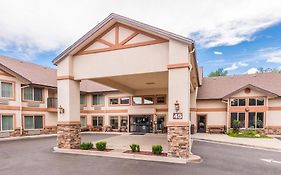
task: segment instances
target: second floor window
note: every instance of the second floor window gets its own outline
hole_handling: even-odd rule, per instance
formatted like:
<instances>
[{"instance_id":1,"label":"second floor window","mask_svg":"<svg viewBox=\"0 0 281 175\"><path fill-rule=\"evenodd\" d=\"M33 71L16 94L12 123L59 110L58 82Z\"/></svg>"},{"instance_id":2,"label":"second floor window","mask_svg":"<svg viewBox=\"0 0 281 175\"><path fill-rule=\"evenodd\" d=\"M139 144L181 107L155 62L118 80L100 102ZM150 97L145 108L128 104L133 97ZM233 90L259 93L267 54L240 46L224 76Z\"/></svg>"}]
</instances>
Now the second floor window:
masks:
<instances>
[{"instance_id":1,"label":"second floor window","mask_svg":"<svg viewBox=\"0 0 281 175\"><path fill-rule=\"evenodd\" d=\"M246 99L231 99L231 106L246 106Z\"/></svg>"},{"instance_id":2,"label":"second floor window","mask_svg":"<svg viewBox=\"0 0 281 175\"><path fill-rule=\"evenodd\" d=\"M86 103L86 95L82 94L80 94L80 103L81 105L85 105Z\"/></svg>"},{"instance_id":3,"label":"second floor window","mask_svg":"<svg viewBox=\"0 0 281 175\"><path fill-rule=\"evenodd\" d=\"M249 106L264 106L265 103L263 102L265 101L264 98L250 98L249 101Z\"/></svg>"},{"instance_id":4,"label":"second floor window","mask_svg":"<svg viewBox=\"0 0 281 175\"><path fill-rule=\"evenodd\" d=\"M1 88L0 86L1 92L1 97L4 98L12 98L13 96L13 83L5 82L1 82Z\"/></svg>"},{"instance_id":5,"label":"second floor window","mask_svg":"<svg viewBox=\"0 0 281 175\"><path fill-rule=\"evenodd\" d=\"M24 93L23 98L24 96L24 100L39 101L43 101L42 94L43 91L42 88L28 87L26 88L24 88L23 93Z\"/></svg>"},{"instance_id":6,"label":"second floor window","mask_svg":"<svg viewBox=\"0 0 281 175\"><path fill-rule=\"evenodd\" d=\"M93 96L93 99L92 104L95 105L103 105L104 101L104 96L101 94L93 94L92 98Z\"/></svg>"}]
</instances>

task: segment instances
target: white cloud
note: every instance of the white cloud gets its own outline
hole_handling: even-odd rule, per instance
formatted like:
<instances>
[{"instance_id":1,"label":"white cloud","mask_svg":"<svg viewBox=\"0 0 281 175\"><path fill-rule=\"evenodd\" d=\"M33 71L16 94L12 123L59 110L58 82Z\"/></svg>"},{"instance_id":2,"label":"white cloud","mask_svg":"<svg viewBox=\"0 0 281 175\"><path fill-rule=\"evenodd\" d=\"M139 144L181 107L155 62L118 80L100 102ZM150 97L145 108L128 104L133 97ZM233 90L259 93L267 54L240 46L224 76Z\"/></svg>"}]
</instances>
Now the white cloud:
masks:
<instances>
[{"instance_id":1,"label":"white cloud","mask_svg":"<svg viewBox=\"0 0 281 175\"><path fill-rule=\"evenodd\" d=\"M253 74L258 73L258 69L256 68L252 68L248 69L249 70L245 73L248 74Z\"/></svg>"},{"instance_id":2,"label":"white cloud","mask_svg":"<svg viewBox=\"0 0 281 175\"><path fill-rule=\"evenodd\" d=\"M112 12L120 14L185 36L191 36L203 47L211 47L223 45L232 45L237 44L243 41L251 40L254 33L281 21L281 2L274 0L225 0L221 2L214 0L197 1L189 0L173 1L153 0L136 0L132 2L131 0L121 0L117 2L114 0L105 0L101 1L97 0L27 0L23 1L13 0L1 0L0 5L0 48L6 50L15 50L24 54L31 55L42 52L62 50L79 38ZM174 12L172 14L166 11Z\"/></svg>"},{"instance_id":3,"label":"white cloud","mask_svg":"<svg viewBox=\"0 0 281 175\"><path fill-rule=\"evenodd\" d=\"M217 55L222 55L223 53L218 51L214 51L214 54Z\"/></svg>"},{"instance_id":4,"label":"white cloud","mask_svg":"<svg viewBox=\"0 0 281 175\"><path fill-rule=\"evenodd\" d=\"M247 63L239 62L237 63L233 63L231 66L224 68L224 70L229 71L235 70L241 67L246 67L249 65Z\"/></svg>"},{"instance_id":5,"label":"white cloud","mask_svg":"<svg viewBox=\"0 0 281 175\"><path fill-rule=\"evenodd\" d=\"M266 62L275 63L281 63L281 48L277 47L275 48L268 48L261 50L260 49L261 54L261 58L262 57L266 59Z\"/></svg>"}]
</instances>

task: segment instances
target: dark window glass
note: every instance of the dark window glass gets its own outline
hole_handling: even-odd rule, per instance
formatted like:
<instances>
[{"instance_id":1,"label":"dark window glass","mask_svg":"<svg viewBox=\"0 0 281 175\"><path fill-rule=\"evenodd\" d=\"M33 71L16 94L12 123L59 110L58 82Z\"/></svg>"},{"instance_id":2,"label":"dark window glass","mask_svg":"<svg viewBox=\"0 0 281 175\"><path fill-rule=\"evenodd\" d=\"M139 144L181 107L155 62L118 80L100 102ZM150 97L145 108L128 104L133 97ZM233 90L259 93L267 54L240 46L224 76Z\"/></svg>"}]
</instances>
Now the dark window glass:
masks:
<instances>
[{"instance_id":1,"label":"dark window glass","mask_svg":"<svg viewBox=\"0 0 281 175\"><path fill-rule=\"evenodd\" d=\"M238 106L238 99L231 99L231 106Z\"/></svg>"},{"instance_id":2,"label":"dark window glass","mask_svg":"<svg viewBox=\"0 0 281 175\"><path fill-rule=\"evenodd\" d=\"M110 100L110 104L113 105L119 104L119 102L118 98L111 98Z\"/></svg>"},{"instance_id":3,"label":"dark window glass","mask_svg":"<svg viewBox=\"0 0 281 175\"><path fill-rule=\"evenodd\" d=\"M256 99L249 99L249 106L256 106Z\"/></svg>"},{"instance_id":4,"label":"dark window glass","mask_svg":"<svg viewBox=\"0 0 281 175\"><path fill-rule=\"evenodd\" d=\"M42 129L43 127L43 117L41 116L34 116L34 121L35 129Z\"/></svg>"},{"instance_id":5,"label":"dark window glass","mask_svg":"<svg viewBox=\"0 0 281 175\"><path fill-rule=\"evenodd\" d=\"M120 98L120 104L130 104L130 98L128 97L122 97L124 98Z\"/></svg>"},{"instance_id":6,"label":"dark window glass","mask_svg":"<svg viewBox=\"0 0 281 175\"><path fill-rule=\"evenodd\" d=\"M34 101L42 101L42 89L40 88L34 88Z\"/></svg>"},{"instance_id":7,"label":"dark window glass","mask_svg":"<svg viewBox=\"0 0 281 175\"><path fill-rule=\"evenodd\" d=\"M80 94L80 104L86 104L86 95L84 95Z\"/></svg>"},{"instance_id":8,"label":"dark window glass","mask_svg":"<svg viewBox=\"0 0 281 175\"><path fill-rule=\"evenodd\" d=\"M239 116L240 128L245 128L245 113L239 113Z\"/></svg>"},{"instance_id":9,"label":"dark window glass","mask_svg":"<svg viewBox=\"0 0 281 175\"><path fill-rule=\"evenodd\" d=\"M237 113L231 113L231 128L233 128L233 121L236 120L237 120Z\"/></svg>"},{"instance_id":10,"label":"dark window glass","mask_svg":"<svg viewBox=\"0 0 281 175\"><path fill-rule=\"evenodd\" d=\"M98 122L97 117L93 117L93 127L94 127L98 126Z\"/></svg>"},{"instance_id":11,"label":"dark window glass","mask_svg":"<svg viewBox=\"0 0 281 175\"><path fill-rule=\"evenodd\" d=\"M127 128L128 121L128 117L124 116L123 116L121 118L121 126L126 126Z\"/></svg>"},{"instance_id":12,"label":"dark window glass","mask_svg":"<svg viewBox=\"0 0 281 175\"><path fill-rule=\"evenodd\" d=\"M255 112L249 112L248 115L248 128L252 128L251 129L255 128Z\"/></svg>"},{"instance_id":13,"label":"dark window glass","mask_svg":"<svg viewBox=\"0 0 281 175\"><path fill-rule=\"evenodd\" d=\"M103 117L98 117L98 126L101 127L103 126Z\"/></svg>"},{"instance_id":14,"label":"dark window glass","mask_svg":"<svg viewBox=\"0 0 281 175\"><path fill-rule=\"evenodd\" d=\"M113 130L114 129L118 129L118 117L117 116L114 116L110 117L110 124Z\"/></svg>"},{"instance_id":15,"label":"dark window glass","mask_svg":"<svg viewBox=\"0 0 281 175\"><path fill-rule=\"evenodd\" d=\"M257 106L264 106L264 98L258 98L257 101Z\"/></svg>"},{"instance_id":16,"label":"dark window glass","mask_svg":"<svg viewBox=\"0 0 281 175\"><path fill-rule=\"evenodd\" d=\"M157 96L156 99L156 103L159 104L165 104L166 102L166 97L164 96Z\"/></svg>"},{"instance_id":17,"label":"dark window glass","mask_svg":"<svg viewBox=\"0 0 281 175\"><path fill-rule=\"evenodd\" d=\"M154 100L153 96L148 96L144 97L144 104L148 104L149 105L154 104Z\"/></svg>"},{"instance_id":18,"label":"dark window glass","mask_svg":"<svg viewBox=\"0 0 281 175\"><path fill-rule=\"evenodd\" d=\"M257 112L257 123L256 124L257 128L263 128L264 126L264 113L262 112Z\"/></svg>"},{"instance_id":19,"label":"dark window glass","mask_svg":"<svg viewBox=\"0 0 281 175\"><path fill-rule=\"evenodd\" d=\"M244 99L239 99L239 106L246 106L246 100Z\"/></svg>"},{"instance_id":20,"label":"dark window glass","mask_svg":"<svg viewBox=\"0 0 281 175\"><path fill-rule=\"evenodd\" d=\"M103 104L104 96L101 94L94 94L93 97L93 105L102 105Z\"/></svg>"}]
</instances>

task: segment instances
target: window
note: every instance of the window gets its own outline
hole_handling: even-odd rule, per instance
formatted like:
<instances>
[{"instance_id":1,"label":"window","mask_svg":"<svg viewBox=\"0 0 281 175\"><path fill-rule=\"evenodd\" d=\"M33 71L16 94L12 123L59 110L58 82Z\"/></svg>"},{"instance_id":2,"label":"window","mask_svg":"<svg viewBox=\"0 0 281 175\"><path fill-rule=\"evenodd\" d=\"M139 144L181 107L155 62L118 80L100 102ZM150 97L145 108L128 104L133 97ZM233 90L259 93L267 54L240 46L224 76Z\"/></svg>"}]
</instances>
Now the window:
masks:
<instances>
[{"instance_id":1,"label":"window","mask_svg":"<svg viewBox=\"0 0 281 175\"><path fill-rule=\"evenodd\" d=\"M248 117L248 128L253 128L251 129L258 128L263 128L264 126L264 112L249 112Z\"/></svg>"},{"instance_id":2,"label":"window","mask_svg":"<svg viewBox=\"0 0 281 175\"><path fill-rule=\"evenodd\" d=\"M163 133L164 129L165 117L163 116L157 116L157 130L161 130Z\"/></svg>"},{"instance_id":3,"label":"window","mask_svg":"<svg viewBox=\"0 0 281 175\"><path fill-rule=\"evenodd\" d=\"M264 106L265 102L264 104L265 99L263 98L250 98L249 101L249 106Z\"/></svg>"},{"instance_id":4,"label":"window","mask_svg":"<svg viewBox=\"0 0 281 175\"><path fill-rule=\"evenodd\" d=\"M86 95L82 94L80 94L80 104L85 105L86 103Z\"/></svg>"},{"instance_id":5,"label":"window","mask_svg":"<svg viewBox=\"0 0 281 175\"><path fill-rule=\"evenodd\" d=\"M6 131L13 130L13 115L0 115L1 118L0 123L1 127L0 125L0 131Z\"/></svg>"},{"instance_id":6,"label":"window","mask_svg":"<svg viewBox=\"0 0 281 175\"><path fill-rule=\"evenodd\" d=\"M103 105L104 101L104 96L101 94L94 94L93 97L93 105Z\"/></svg>"},{"instance_id":7,"label":"window","mask_svg":"<svg viewBox=\"0 0 281 175\"><path fill-rule=\"evenodd\" d=\"M246 106L246 99L231 99L231 106Z\"/></svg>"},{"instance_id":8,"label":"window","mask_svg":"<svg viewBox=\"0 0 281 175\"><path fill-rule=\"evenodd\" d=\"M24 128L27 129L42 129L43 127L43 116L24 116Z\"/></svg>"},{"instance_id":9,"label":"window","mask_svg":"<svg viewBox=\"0 0 281 175\"><path fill-rule=\"evenodd\" d=\"M156 104L166 104L166 96L164 95L160 95L156 96Z\"/></svg>"},{"instance_id":10,"label":"window","mask_svg":"<svg viewBox=\"0 0 281 175\"><path fill-rule=\"evenodd\" d=\"M130 104L130 98L128 97L124 97L120 98L120 104Z\"/></svg>"},{"instance_id":11,"label":"window","mask_svg":"<svg viewBox=\"0 0 281 175\"><path fill-rule=\"evenodd\" d=\"M121 126L123 126L127 127L128 123L128 117L126 116L121 116Z\"/></svg>"},{"instance_id":12,"label":"window","mask_svg":"<svg viewBox=\"0 0 281 175\"><path fill-rule=\"evenodd\" d=\"M40 101L42 101L42 90L43 92L42 88L38 88L28 87L26 88L24 88L24 100Z\"/></svg>"},{"instance_id":13,"label":"window","mask_svg":"<svg viewBox=\"0 0 281 175\"><path fill-rule=\"evenodd\" d=\"M231 99L231 106L238 106L238 99Z\"/></svg>"},{"instance_id":14,"label":"window","mask_svg":"<svg viewBox=\"0 0 281 175\"><path fill-rule=\"evenodd\" d=\"M12 98L13 96L13 83L5 82L1 82L1 88L0 86L1 90L1 97L4 98Z\"/></svg>"},{"instance_id":15,"label":"window","mask_svg":"<svg viewBox=\"0 0 281 175\"><path fill-rule=\"evenodd\" d=\"M86 128L87 126L86 120L86 116L81 116L80 118L81 128Z\"/></svg>"},{"instance_id":16,"label":"window","mask_svg":"<svg viewBox=\"0 0 281 175\"><path fill-rule=\"evenodd\" d=\"M103 117L101 116L94 116L93 119L93 127L102 127L103 125Z\"/></svg>"},{"instance_id":17,"label":"window","mask_svg":"<svg viewBox=\"0 0 281 175\"><path fill-rule=\"evenodd\" d=\"M146 96L142 99L144 99L143 102L145 105L150 105L154 104L154 97L152 96Z\"/></svg>"},{"instance_id":18,"label":"window","mask_svg":"<svg viewBox=\"0 0 281 175\"><path fill-rule=\"evenodd\" d=\"M133 104L137 105L141 105L142 103L142 97L136 97L138 96L134 97L133 98Z\"/></svg>"},{"instance_id":19,"label":"window","mask_svg":"<svg viewBox=\"0 0 281 175\"><path fill-rule=\"evenodd\" d=\"M246 99L239 99L238 102L239 102L239 106L246 106Z\"/></svg>"},{"instance_id":20,"label":"window","mask_svg":"<svg viewBox=\"0 0 281 175\"><path fill-rule=\"evenodd\" d=\"M240 113L236 112L232 112L231 115L231 128L233 128L233 122L234 120L238 120L240 123L240 128L245 128L245 113L244 112Z\"/></svg>"},{"instance_id":21,"label":"window","mask_svg":"<svg viewBox=\"0 0 281 175\"><path fill-rule=\"evenodd\" d=\"M110 100L109 98L110 104L110 105L114 105L119 104L119 99L117 98L111 98Z\"/></svg>"},{"instance_id":22,"label":"window","mask_svg":"<svg viewBox=\"0 0 281 175\"><path fill-rule=\"evenodd\" d=\"M111 116L110 119L110 125L112 128L113 129L118 129L118 116Z\"/></svg>"}]
</instances>

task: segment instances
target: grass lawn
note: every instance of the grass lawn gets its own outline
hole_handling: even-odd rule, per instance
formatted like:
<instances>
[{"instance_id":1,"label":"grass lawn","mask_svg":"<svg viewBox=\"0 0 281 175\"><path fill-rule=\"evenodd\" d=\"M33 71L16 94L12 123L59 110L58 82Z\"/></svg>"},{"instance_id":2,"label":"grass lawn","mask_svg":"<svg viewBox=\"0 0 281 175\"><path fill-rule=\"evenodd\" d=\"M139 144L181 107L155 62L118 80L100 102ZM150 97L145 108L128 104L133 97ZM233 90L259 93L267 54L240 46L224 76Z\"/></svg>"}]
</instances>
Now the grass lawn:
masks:
<instances>
[{"instance_id":1,"label":"grass lawn","mask_svg":"<svg viewBox=\"0 0 281 175\"><path fill-rule=\"evenodd\" d=\"M256 131L252 130L244 130L246 131L241 131L237 133L236 133L232 131L227 132L226 134L229 136L234 137L249 138L266 138L271 139L272 137L265 135L259 134L258 135Z\"/></svg>"}]
</instances>

